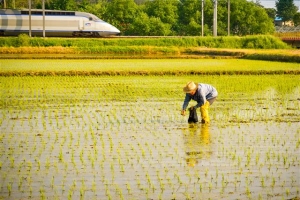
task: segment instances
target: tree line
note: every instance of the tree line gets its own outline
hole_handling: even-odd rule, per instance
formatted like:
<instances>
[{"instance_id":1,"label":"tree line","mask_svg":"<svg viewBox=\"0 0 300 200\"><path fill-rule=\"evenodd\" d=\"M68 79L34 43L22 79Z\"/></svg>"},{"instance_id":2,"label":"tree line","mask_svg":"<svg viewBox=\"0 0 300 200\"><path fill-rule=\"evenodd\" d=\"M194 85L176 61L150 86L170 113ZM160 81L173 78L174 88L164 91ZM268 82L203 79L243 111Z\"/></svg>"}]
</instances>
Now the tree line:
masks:
<instances>
[{"instance_id":1,"label":"tree line","mask_svg":"<svg viewBox=\"0 0 300 200\"><path fill-rule=\"evenodd\" d=\"M100 18L114 25L121 31L121 35L152 36L198 36L202 34L202 30L204 36L209 36L213 35L213 0L203 0L204 5L201 0L45 0L45 8L59 10L72 10L88 12L94 14ZM285 21L294 20L295 25L300 25L300 14L297 9L292 0L276 0L276 9L265 8L259 4L259 0L254 1L240 0L230 0L230 15L228 15L228 0L218 0L217 33L220 36L228 35L228 17L230 17L230 34L238 36L260 34L271 34L275 32L274 23L275 16L279 16ZM2 7L11 8L28 8L28 0L0 0L2 3ZM32 8L42 8L42 0L31 0Z\"/></svg>"}]
</instances>

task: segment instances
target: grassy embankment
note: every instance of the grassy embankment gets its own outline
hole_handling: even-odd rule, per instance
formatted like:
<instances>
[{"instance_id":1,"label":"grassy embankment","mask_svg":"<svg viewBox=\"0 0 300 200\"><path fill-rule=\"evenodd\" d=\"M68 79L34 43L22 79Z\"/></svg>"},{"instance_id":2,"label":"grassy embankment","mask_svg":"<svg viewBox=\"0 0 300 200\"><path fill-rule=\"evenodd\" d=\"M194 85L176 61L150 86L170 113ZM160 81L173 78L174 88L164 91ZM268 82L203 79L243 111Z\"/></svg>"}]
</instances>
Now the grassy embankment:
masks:
<instances>
[{"instance_id":1,"label":"grassy embankment","mask_svg":"<svg viewBox=\"0 0 300 200\"><path fill-rule=\"evenodd\" d=\"M230 37L178 37L156 38L44 38L30 38L24 34L18 37L4 37L0 38L0 53L3 58L71 58L127 58L239 58L259 60L281 61L288 62L300 62L299 50L294 49L277 38L273 36L252 36L238 37L234 36Z\"/></svg>"}]
</instances>

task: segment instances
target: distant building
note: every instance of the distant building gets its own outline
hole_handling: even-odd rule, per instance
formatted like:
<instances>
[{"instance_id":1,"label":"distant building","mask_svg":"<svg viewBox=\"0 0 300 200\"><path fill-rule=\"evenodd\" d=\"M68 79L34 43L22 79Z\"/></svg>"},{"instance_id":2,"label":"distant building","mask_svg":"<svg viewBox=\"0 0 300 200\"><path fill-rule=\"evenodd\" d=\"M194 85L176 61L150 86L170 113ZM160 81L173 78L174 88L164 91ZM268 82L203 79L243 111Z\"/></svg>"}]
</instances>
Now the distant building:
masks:
<instances>
[{"instance_id":1,"label":"distant building","mask_svg":"<svg viewBox=\"0 0 300 200\"><path fill-rule=\"evenodd\" d=\"M285 24L281 17L275 17L274 21L274 25L277 26L294 26L294 25L293 21L286 21Z\"/></svg>"}]
</instances>

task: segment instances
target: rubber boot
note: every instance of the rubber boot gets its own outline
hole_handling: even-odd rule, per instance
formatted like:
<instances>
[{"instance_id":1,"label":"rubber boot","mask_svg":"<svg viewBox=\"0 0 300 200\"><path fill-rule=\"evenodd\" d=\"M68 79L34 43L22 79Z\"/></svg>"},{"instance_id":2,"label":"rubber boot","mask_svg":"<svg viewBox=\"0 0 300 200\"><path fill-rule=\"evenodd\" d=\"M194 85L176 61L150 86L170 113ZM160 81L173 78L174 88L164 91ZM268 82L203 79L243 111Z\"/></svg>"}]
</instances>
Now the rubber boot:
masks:
<instances>
[{"instance_id":1,"label":"rubber boot","mask_svg":"<svg viewBox=\"0 0 300 200\"><path fill-rule=\"evenodd\" d=\"M205 104L203 104L200 108L200 109L202 120L201 122L204 123L209 123L210 121L209 115L208 113L209 105L210 105L208 101L206 101Z\"/></svg>"}]
</instances>

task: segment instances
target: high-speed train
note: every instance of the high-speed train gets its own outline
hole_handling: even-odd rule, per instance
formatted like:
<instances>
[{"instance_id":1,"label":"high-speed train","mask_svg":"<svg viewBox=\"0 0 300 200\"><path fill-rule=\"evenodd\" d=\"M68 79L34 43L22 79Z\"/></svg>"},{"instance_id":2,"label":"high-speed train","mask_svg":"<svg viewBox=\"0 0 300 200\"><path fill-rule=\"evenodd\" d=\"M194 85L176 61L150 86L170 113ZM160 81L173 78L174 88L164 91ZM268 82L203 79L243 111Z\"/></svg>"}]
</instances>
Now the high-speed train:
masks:
<instances>
[{"instance_id":1,"label":"high-speed train","mask_svg":"<svg viewBox=\"0 0 300 200\"><path fill-rule=\"evenodd\" d=\"M43 10L39 9L26 10L6 9L0 9L0 35L7 35L9 36L18 35L22 33L29 33L30 28L29 17L29 12L31 12L31 36L43 36L43 29L45 29L45 35L50 37L57 36L64 36L68 37L73 36L81 37L90 36L98 36L105 37L119 34L120 32L117 28L110 24L100 19L96 16L92 14L84 12L71 11L49 10L45 10L45 20L43 20ZM43 24L45 24L45 28L43 28Z\"/></svg>"}]
</instances>

